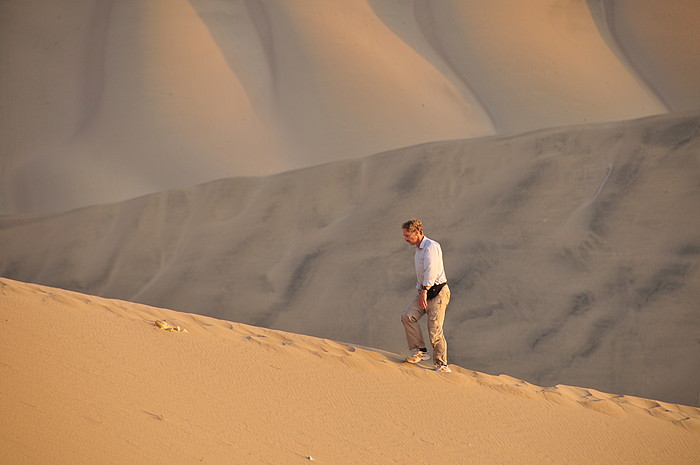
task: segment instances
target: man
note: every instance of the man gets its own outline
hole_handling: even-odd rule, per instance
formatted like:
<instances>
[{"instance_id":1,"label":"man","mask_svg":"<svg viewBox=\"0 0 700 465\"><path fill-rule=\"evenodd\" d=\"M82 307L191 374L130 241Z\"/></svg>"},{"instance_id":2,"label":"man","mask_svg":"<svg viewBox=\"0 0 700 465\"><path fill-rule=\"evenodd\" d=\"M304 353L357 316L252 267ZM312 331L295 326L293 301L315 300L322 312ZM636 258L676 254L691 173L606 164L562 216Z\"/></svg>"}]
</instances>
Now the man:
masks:
<instances>
[{"instance_id":1,"label":"man","mask_svg":"<svg viewBox=\"0 0 700 465\"><path fill-rule=\"evenodd\" d=\"M402 225L404 241L416 247L415 262L417 281L416 287L418 292L404 311L401 319L405 329L409 349L414 352L405 360L413 364L431 358L428 354L419 323L420 318L427 314L428 318L427 323L436 371L441 372L451 372L447 362L447 345L443 332L443 326L446 308L450 300L450 293L444 268L441 245L437 242L430 239L423 234L423 226L421 221L417 219L411 219Z\"/></svg>"}]
</instances>

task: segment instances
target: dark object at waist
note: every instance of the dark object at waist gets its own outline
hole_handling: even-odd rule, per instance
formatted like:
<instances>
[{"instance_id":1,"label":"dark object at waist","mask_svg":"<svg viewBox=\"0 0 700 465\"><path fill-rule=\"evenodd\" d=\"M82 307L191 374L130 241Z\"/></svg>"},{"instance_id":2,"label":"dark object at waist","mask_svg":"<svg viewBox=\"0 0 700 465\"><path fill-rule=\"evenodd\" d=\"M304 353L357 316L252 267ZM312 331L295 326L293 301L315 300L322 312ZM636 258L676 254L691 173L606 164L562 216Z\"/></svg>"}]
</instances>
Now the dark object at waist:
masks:
<instances>
[{"instance_id":1,"label":"dark object at waist","mask_svg":"<svg viewBox=\"0 0 700 465\"><path fill-rule=\"evenodd\" d=\"M443 282L443 283L432 286L427 292L427 300L430 300L436 297L447 283L448 282Z\"/></svg>"}]
</instances>

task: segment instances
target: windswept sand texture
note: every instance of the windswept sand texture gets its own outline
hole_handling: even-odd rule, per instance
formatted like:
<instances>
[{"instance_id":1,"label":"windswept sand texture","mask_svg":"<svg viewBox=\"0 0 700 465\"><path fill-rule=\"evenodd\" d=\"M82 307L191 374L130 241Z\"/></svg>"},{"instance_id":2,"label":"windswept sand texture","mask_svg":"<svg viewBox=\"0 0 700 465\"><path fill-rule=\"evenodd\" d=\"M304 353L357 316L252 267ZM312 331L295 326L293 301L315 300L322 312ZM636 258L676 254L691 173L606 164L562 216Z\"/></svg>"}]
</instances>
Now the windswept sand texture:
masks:
<instances>
[{"instance_id":1,"label":"windswept sand texture","mask_svg":"<svg viewBox=\"0 0 700 465\"><path fill-rule=\"evenodd\" d=\"M698 352L700 285L700 116L662 116L630 122L549 130L522 135L433 143L266 177L228 179L113 204L56 214L0 217L0 276L213 316L219 318L405 353L405 340L399 316L414 291L413 250L401 240L401 221L415 215L425 220L427 235L441 241L453 296L445 323L451 361L473 370L511 375L543 386L563 383L693 405L700 404Z\"/></svg>"},{"instance_id":2,"label":"windswept sand texture","mask_svg":"<svg viewBox=\"0 0 700 465\"><path fill-rule=\"evenodd\" d=\"M46 212L116 201L227 177L270 174L432 141L512 133L565 125L622 120L700 107L700 11L695 0L654 1L464 0L404 1L364 0L153 0L149 1L55 0L48 3L8 0L0 3L0 55L2 59L0 98L0 213Z\"/></svg>"},{"instance_id":3,"label":"windswept sand texture","mask_svg":"<svg viewBox=\"0 0 700 465\"><path fill-rule=\"evenodd\" d=\"M275 463L298 464L416 463L587 464L696 464L700 459L700 409L686 406L568 386L540 387L506 376L493 376L456 367L449 375L402 363L398 355L341 343L146 306L0 279L0 452L0 462L27 465L93 463L108 464ZM154 325L160 319L185 327L187 332L167 332Z\"/></svg>"}]
</instances>

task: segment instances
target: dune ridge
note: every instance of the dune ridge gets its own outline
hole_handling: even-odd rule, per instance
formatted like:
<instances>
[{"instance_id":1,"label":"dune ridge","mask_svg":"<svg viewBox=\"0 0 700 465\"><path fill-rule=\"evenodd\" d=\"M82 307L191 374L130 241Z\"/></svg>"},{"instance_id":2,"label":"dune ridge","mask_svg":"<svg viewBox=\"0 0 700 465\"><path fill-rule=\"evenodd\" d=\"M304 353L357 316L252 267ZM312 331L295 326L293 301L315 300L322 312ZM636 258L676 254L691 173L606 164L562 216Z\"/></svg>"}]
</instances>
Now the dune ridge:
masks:
<instances>
[{"instance_id":1,"label":"dune ridge","mask_svg":"<svg viewBox=\"0 0 700 465\"><path fill-rule=\"evenodd\" d=\"M266 175L433 141L516 133L551 127L622 120L700 108L700 91L696 85L700 71L700 15L693 0L647 3L641 9L632 1L476 1L388 2L365 0L301 0L273 1L159 0L146 4L97 0L56 0L50 6L12 0L0 4L0 54L5 60L0 99L0 213L51 212L116 201L227 177Z\"/></svg>"},{"instance_id":2,"label":"dune ridge","mask_svg":"<svg viewBox=\"0 0 700 465\"><path fill-rule=\"evenodd\" d=\"M154 463L327 463L346 464L379 460L383 463L465 463L495 460L503 464L552 463L658 463L691 464L700 459L700 409L569 386L542 388L505 375L493 376L457 367L447 376L401 362L399 355L359 346L62 290L0 278L0 381L3 416L0 422L0 460L9 463ZM188 332L166 332L153 324L160 319L183 326Z\"/></svg>"},{"instance_id":3,"label":"dune ridge","mask_svg":"<svg viewBox=\"0 0 700 465\"><path fill-rule=\"evenodd\" d=\"M412 253L400 237L400 223L415 215L425 220L428 235L442 242L453 299L445 322L451 361L487 373L506 373L539 385L567 384L691 405L700 405L697 348L700 254L700 217L694 214L700 201L698 152L700 117L693 114L663 116L628 122L544 130L518 136L449 141L414 146L360 159L342 161L267 177L232 178L112 204L47 215L5 215L0 217L0 276L336 340L344 340L397 353L406 349L399 317L413 290Z\"/></svg>"}]
</instances>

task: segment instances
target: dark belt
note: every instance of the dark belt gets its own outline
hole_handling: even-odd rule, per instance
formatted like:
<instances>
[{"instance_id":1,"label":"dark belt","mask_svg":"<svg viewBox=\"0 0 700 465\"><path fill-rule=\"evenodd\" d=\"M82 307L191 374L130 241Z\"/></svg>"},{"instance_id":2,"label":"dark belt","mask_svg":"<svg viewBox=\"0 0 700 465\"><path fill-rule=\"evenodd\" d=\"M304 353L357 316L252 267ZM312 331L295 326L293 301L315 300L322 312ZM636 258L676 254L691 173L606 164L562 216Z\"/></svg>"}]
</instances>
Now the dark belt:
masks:
<instances>
[{"instance_id":1,"label":"dark belt","mask_svg":"<svg viewBox=\"0 0 700 465\"><path fill-rule=\"evenodd\" d=\"M437 284L428 289L427 294L427 300L430 300L434 298L439 294L441 290L447 283L448 282L444 282L440 284Z\"/></svg>"}]
</instances>

